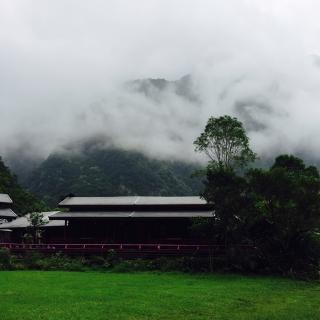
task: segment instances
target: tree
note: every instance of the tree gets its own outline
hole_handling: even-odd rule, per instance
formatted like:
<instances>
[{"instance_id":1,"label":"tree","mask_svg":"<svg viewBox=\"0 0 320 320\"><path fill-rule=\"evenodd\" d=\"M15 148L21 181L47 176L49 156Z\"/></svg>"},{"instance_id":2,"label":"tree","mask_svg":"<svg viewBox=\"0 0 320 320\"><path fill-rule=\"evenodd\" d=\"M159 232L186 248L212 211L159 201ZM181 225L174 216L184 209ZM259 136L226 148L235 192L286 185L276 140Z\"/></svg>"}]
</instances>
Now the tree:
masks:
<instances>
[{"instance_id":1,"label":"tree","mask_svg":"<svg viewBox=\"0 0 320 320\"><path fill-rule=\"evenodd\" d=\"M211 164L226 168L233 168L242 167L255 160L256 156L249 146L249 139L241 122L237 118L233 118L227 115L225 115L217 118L210 117L207 123L204 131L194 142L195 150L199 152L204 152L209 158Z\"/></svg>"},{"instance_id":2,"label":"tree","mask_svg":"<svg viewBox=\"0 0 320 320\"><path fill-rule=\"evenodd\" d=\"M195 150L199 152L204 152L208 157L210 161L206 169L199 173L199 175L205 173L207 178L204 182L205 186L204 192L200 196L211 204L214 211L212 218L207 219L197 222L196 229L206 230L208 240L218 243L224 243L226 247L233 243L237 243L237 234L242 222L241 216L247 204L246 193L246 180L236 174L237 169L242 168L250 162L255 160L256 156L249 146L249 140L242 124L238 119L226 115L216 118L213 117L209 118L204 131L194 142Z\"/></svg>"},{"instance_id":3,"label":"tree","mask_svg":"<svg viewBox=\"0 0 320 320\"><path fill-rule=\"evenodd\" d=\"M40 240L42 232L41 227L48 223L44 220L44 216L43 213L37 212L32 212L27 218L30 225L29 228L29 230L31 231L27 232L27 236L31 236L34 243L36 243Z\"/></svg>"},{"instance_id":4,"label":"tree","mask_svg":"<svg viewBox=\"0 0 320 320\"><path fill-rule=\"evenodd\" d=\"M202 197L213 206L214 212L213 218L202 222L208 229L207 239L225 243L227 247L232 249L232 244L251 244L256 248L246 256L246 252L238 252L235 260L238 267L243 261L251 262L242 266L247 269L249 265L255 265L268 271L313 276L319 276L320 252L320 174L315 166L306 166L302 160L291 155L282 155L277 157L270 169L251 169L242 175L238 175L235 170L217 166L209 167Z\"/></svg>"},{"instance_id":5,"label":"tree","mask_svg":"<svg viewBox=\"0 0 320 320\"><path fill-rule=\"evenodd\" d=\"M251 211L251 215L249 220L251 225L251 236L264 254L270 265L275 269L286 272L290 270L295 271L319 266L320 252L320 245L317 241L317 231L320 227L320 177L317 169L312 166L307 167L301 159L288 155L278 156L270 170L254 169L250 170L247 174L247 180L250 187L250 197L254 200L255 210Z\"/></svg>"},{"instance_id":6,"label":"tree","mask_svg":"<svg viewBox=\"0 0 320 320\"><path fill-rule=\"evenodd\" d=\"M214 211L214 215L211 221L213 225L213 230L215 234L209 237L215 236L215 241L222 242L227 245L231 242L237 241L236 236L237 231L242 220L241 218L242 212L246 210L247 204L247 184L245 178L239 176L232 170L228 170L222 167L215 167L207 169L207 179L204 181L205 187L204 191L201 195L207 202L211 204Z\"/></svg>"},{"instance_id":7,"label":"tree","mask_svg":"<svg viewBox=\"0 0 320 320\"><path fill-rule=\"evenodd\" d=\"M212 218L203 219L199 220L194 223L194 228L205 231L207 241L217 244L224 244L225 248L225 253L224 260L228 267L232 266L238 269L240 265L246 271L254 269L255 261L249 257L253 253L244 251L237 245L252 245L253 241L247 236L246 228L248 212L251 210L252 202L248 194L248 184L245 176L241 176L236 174L235 170L226 168L221 166L208 166L205 183L205 188L201 196L211 205L214 212ZM211 254L209 254L210 271L213 264Z\"/></svg>"}]
</instances>

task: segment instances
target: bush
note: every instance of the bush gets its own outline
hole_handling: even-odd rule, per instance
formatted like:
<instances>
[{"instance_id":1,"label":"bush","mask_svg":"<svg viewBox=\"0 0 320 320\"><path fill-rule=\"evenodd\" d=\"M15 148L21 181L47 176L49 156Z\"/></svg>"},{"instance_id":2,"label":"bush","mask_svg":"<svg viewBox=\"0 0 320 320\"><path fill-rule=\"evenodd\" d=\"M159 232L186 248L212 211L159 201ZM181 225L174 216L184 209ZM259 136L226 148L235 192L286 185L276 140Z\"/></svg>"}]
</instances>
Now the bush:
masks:
<instances>
[{"instance_id":1,"label":"bush","mask_svg":"<svg viewBox=\"0 0 320 320\"><path fill-rule=\"evenodd\" d=\"M133 259L129 260L121 259L113 250L104 256L78 257L72 257L59 253L47 256L42 255L37 252L31 251L19 256L11 255L9 250L5 249L0 249L0 270L46 270L83 271L93 270L102 271L125 272L153 271L170 272L185 272L189 273L200 272L225 271L252 273L275 274L280 274L279 270L274 266L274 261L265 261L261 251L257 249L245 252L236 248L230 248L224 256L213 257L210 261L209 257L161 257L147 260L139 259ZM320 278L319 262L297 260L302 265L297 265L289 270L284 270L281 274L288 277L301 278L307 280ZM315 241L314 250L318 250L317 238L312 240Z\"/></svg>"},{"instance_id":2,"label":"bush","mask_svg":"<svg viewBox=\"0 0 320 320\"><path fill-rule=\"evenodd\" d=\"M137 259L133 260L126 260L118 261L118 263L113 266L112 271L117 272L128 272L145 271L149 271L154 270L154 268L151 260L148 260Z\"/></svg>"},{"instance_id":3,"label":"bush","mask_svg":"<svg viewBox=\"0 0 320 320\"><path fill-rule=\"evenodd\" d=\"M167 258L169 257L161 257L152 261L153 269L158 270L165 272L169 271L190 272L205 272L209 271L209 261L207 258L191 257Z\"/></svg>"},{"instance_id":4,"label":"bush","mask_svg":"<svg viewBox=\"0 0 320 320\"><path fill-rule=\"evenodd\" d=\"M5 248L0 248L0 270L4 270L11 269L12 267L12 258L9 249Z\"/></svg>"},{"instance_id":5,"label":"bush","mask_svg":"<svg viewBox=\"0 0 320 320\"><path fill-rule=\"evenodd\" d=\"M23 265L25 265L26 269L41 269L41 261L43 258L43 257L39 252L33 251L28 251L23 255L21 260Z\"/></svg>"},{"instance_id":6,"label":"bush","mask_svg":"<svg viewBox=\"0 0 320 320\"><path fill-rule=\"evenodd\" d=\"M60 253L57 253L57 254L46 257L40 260L38 265L41 270L55 270L76 271L83 271L88 270L86 266L87 262L83 257L72 258L64 255Z\"/></svg>"},{"instance_id":7,"label":"bush","mask_svg":"<svg viewBox=\"0 0 320 320\"><path fill-rule=\"evenodd\" d=\"M157 270L165 272L169 271L188 272L205 272L209 270L208 258L184 257L174 258L162 257L148 260L138 259L127 260L121 259L114 250L110 250L105 256L92 256L87 258L81 257L70 257L60 253L46 256L34 251L27 251L24 255L18 256L11 256L10 251L6 249L0 249L0 269L16 269L21 270L25 269L40 270L48 270L83 271L93 269L102 271L109 270L116 272L154 271Z\"/></svg>"},{"instance_id":8,"label":"bush","mask_svg":"<svg viewBox=\"0 0 320 320\"><path fill-rule=\"evenodd\" d=\"M110 249L105 257L105 262L104 266L107 267L111 268L113 267L120 262L120 259L116 251L112 249L111 250Z\"/></svg>"},{"instance_id":9,"label":"bush","mask_svg":"<svg viewBox=\"0 0 320 320\"><path fill-rule=\"evenodd\" d=\"M87 261L87 265L91 267L105 267L106 265L106 259L102 256L91 256Z\"/></svg>"},{"instance_id":10,"label":"bush","mask_svg":"<svg viewBox=\"0 0 320 320\"><path fill-rule=\"evenodd\" d=\"M261 261L263 260L260 256L259 250L252 248L247 251L242 248L236 247L231 247L227 249L224 261L225 263L225 269L233 271L248 272L255 272L260 271L265 266L265 262Z\"/></svg>"},{"instance_id":11,"label":"bush","mask_svg":"<svg viewBox=\"0 0 320 320\"><path fill-rule=\"evenodd\" d=\"M83 271L87 269L86 263L87 264L86 260L82 257L73 258L66 256L61 253L56 254L47 256L42 255L38 252L32 251L33 252L28 252L24 255L19 258L15 258L14 268L16 269L49 270L81 271Z\"/></svg>"}]
</instances>

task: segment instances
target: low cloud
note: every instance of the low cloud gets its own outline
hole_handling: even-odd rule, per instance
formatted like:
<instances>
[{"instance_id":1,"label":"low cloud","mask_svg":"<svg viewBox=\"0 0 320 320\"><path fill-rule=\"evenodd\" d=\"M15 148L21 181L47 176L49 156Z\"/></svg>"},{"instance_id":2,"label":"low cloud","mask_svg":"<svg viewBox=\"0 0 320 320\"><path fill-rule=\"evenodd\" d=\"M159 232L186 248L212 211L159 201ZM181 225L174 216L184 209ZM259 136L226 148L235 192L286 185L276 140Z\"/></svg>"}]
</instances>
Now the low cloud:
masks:
<instances>
[{"instance_id":1,"label":"low cloud","mask_svg":"<svg viewBox=\"0 0 320 320\"><path fill-rule=\"evenodd\" d=\"M269 1L263 5L260 1L143 1L138 3L130 1L28 1L10 1L2 0L0 6L0 152L5 157L11 154L19 154L29 158L43 158L58 150L66 150L68 146L94 137L105 138L105 147L112 145L124 148L138 150L155 157L193 161L202 160L194 153L192 142L203 129L208 117L229 114L239 117L246 125L253 149L263 157L269 157L280 152L303 153L316 160L320 158L318 152L320 145L320 109L319 26L317 14L320 5L314 1ZM170 81L133 81L146 78L165 79Z\"/></svg>"}]
</instances>

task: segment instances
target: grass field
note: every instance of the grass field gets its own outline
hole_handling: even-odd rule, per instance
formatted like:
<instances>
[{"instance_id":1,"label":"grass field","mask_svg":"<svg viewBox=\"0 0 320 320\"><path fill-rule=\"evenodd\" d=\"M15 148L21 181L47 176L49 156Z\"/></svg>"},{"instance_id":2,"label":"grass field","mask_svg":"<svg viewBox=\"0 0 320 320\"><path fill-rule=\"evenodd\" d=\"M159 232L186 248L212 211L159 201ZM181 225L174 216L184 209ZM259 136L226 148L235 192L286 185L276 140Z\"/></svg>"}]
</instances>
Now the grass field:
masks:
<instances>
[{"instance_id":1,"label":"grass field","mask_svg":"<svg viewBox=\"0 0 320 320\"><path fill-rule=\"evenodd\" d=\"M229 275L210 275L206 276L178 274L126 273L98 273L16 271L12 272L0 272L0 320L35 320L39 319L66 320L82 319L99 320L162 319L184 320L211 319L283 319L320 319L320 284L273 278L235 276Z\"/></svg>"}]
</instances>

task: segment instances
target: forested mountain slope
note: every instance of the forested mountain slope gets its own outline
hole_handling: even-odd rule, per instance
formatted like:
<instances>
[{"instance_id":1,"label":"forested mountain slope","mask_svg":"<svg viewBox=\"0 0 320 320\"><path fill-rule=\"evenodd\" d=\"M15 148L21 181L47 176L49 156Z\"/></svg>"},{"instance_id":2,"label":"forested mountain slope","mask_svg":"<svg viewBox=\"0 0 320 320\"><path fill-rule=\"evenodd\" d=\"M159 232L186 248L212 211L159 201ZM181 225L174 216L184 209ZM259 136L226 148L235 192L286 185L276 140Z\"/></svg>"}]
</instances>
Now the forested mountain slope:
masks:
<instances>
[{"instance_id":1,"label":"forested mountain slope","mask_svg":"<svg viewBox=\"0 0 320 320\"><path fill-rule=\"evenodd\" d=\"M113 148L100 150L94 148L90 148L77 153L57 153L52 155L46 160L36 169L32 173L23 183L26 187L44 200L51 206L55 206L64 195L71 193L81 196L116 196L139 195L169 196L188 195L198 195L201 189L202 184L199 178L191 178L192 173L199 167L179 162L163 161L151 159L138 152L121 150Z\"/></svg>"},{"instance_id":2,"label":"forested mountain slope","mask_svg":"<svg viewBox=\"0 0 320 320\"><path fill-rule=\"evenodd\" d=\"M18 183L16 176L11 173L9 169L4 163L0 157L0 193L4 193L9 194L12 199L14 203L13 210L19 215L23 215L29 212L38 211L42 211L46 209L46 207L44 203L38 199L32 194L22 189Z\"/></svg>"}]
</instances>

